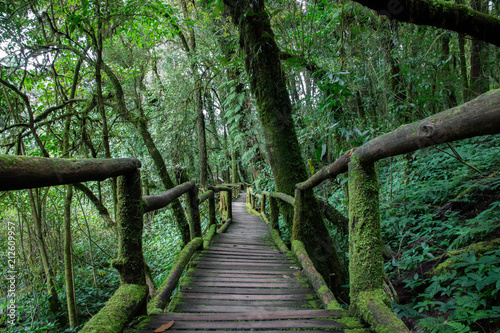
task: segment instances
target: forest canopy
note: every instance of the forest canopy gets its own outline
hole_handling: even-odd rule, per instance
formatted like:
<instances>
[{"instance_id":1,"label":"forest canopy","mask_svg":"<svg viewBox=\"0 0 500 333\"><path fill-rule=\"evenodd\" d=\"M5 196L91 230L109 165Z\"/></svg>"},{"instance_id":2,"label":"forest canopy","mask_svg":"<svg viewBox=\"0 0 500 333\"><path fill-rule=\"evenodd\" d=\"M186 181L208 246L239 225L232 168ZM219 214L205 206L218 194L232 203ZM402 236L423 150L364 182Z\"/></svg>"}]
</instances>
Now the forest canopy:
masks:
<instances>
[{"instance_id":1,"label":"forest canopy","mask_svg":"<svg viewBox=\"0 0 500 333\"><path fill-rule=\"evenodd\" d=\"M9 0L0 2L0 154L72 159L135 158L141 161L143 195L158 194L191 179L203 190L214 184L247 182L257 191L279 191L293 196L296 185L356 147L396 128L462 104L500 86L500 2L485 0L294 1L204 0ZM500 253L498 243L500 212L500 137L495 134L441 145L378 162L385 270L399 297L391 306L410 329L437 332L493 332L499 329ZM0 282L0 329L15 332L76 332L101 307L119 285L118 275L109 262L116 257L117 182L114 178L104 181L0 193L0 252L7 259L10 225L15 229L18 314L15 325L8 325L7 310L9 287L7 279ZM349 189L345 175L311 190L311 212L326 209L324 216L311 213L300 236L324 244L313 261L324 277L336 270L337 297L348 307L348 244L343 229L329 222L328 212L348 218ZM145 214L143 250L153 284L160 285L178 253L189 240L185 200L175 200L168 210ZM289 240L293 235L291 210L280 221L281 234ZM448 263L441 271L426 269L440 262ZM10 270L6 259L0 266L3 277Z\"/></svg>"}]
</instances>

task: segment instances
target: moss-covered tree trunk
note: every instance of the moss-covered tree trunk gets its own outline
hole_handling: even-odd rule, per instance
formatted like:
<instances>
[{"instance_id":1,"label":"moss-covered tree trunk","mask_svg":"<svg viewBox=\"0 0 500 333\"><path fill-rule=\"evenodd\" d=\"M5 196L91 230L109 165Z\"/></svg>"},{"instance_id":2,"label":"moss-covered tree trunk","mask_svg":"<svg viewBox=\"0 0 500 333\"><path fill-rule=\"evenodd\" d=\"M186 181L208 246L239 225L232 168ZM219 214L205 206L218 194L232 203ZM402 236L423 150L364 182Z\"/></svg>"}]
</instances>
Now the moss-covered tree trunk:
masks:
<instances>
[{"instance_id":1,"label":"moss-covered tree trunk","mask_svg":"<svg viewBox=\"0 0 500 333\"><path fill-rule=\"evenodd\" d=\"M263 0L252 1L246 0L237 1L233 0L224 0L233 21L240 31L240 43L244 50L246 70L250 78L250 87L256 99L258 112L266 141L266 147L277 190L290 195L294 194L296 184L305 180L307 176L293 122L291 104L279 58L280 51L274 39L274 34L271 29L270 22ZM319 271L328 281L330 273L343 278L343 268L339 267L337 255L327 230L324 224L312 191L305 191L304 196L304 213L302 223L294 228L293 237L304 242L307 250ZM291 212L291 207L287 209Z\"/></svg>"},{"instance_id":2,"label":"moss-covered tree trunk","mask_svg":"<svg viewBox=\"0 0 500 333\"><path fill-rule=\"evenodd\" d=\"M379 204L379 189L378 178L373 163L363 163L355 152L349 163L349 191L350 195L349 212L349 265L351 309L364 320L369 323L376 332L410 332L403 323L399 320L390 307L390 301L383 289L384 280L383 243L381 234Z\"/></svg>"},{"instance_id":3,"label":"moss-covered tree trunk","mask_svg":"<svg viewBox=\"0 0 500 333\"><path fill-rule=\"evenodd\" d=\"M141 112L143 117L134 121L134 123L146 146L150 155L154 162L161 180L166 190L173 189L175 185L167 171L165 162L152 137L148 129L144 113ZM189 224L182 206L177 198L171 205L177 227L181 235L182 241L185 246L190 240Z\"/></svg>"},{"instance_id":4,"label":"moss-covered tree trunk","mask_svg":"<svg viewBox=\"0 0 500 333\"><path fill-rule=\"evenodd\" d=\"M103 63L103 69L110 79L115 89L117 105L116 108L120 115L135 126L143 139L150 154L154 162L166 190L173 188L175 186L168 173L164 160L148 130L144 112L141 112L140 117L135 117L129 110L126 105L124 92L121 84L117 77L110 67ZM172 203L172 207L177 226L181 234L182 240L184 245L190 241L189 226L183 209L179 201L177 200ZM136 99L137 106L142 110L140 99Z\"/></svg>"}]
</instances>

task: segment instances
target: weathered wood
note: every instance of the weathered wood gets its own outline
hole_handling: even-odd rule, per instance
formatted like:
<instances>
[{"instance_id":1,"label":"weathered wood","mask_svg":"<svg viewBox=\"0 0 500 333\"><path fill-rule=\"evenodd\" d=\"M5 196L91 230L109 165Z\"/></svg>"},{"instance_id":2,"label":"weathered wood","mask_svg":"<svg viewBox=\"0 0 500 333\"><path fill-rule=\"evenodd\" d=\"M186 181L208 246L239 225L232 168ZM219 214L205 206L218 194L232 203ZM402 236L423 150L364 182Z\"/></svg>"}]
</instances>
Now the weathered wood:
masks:
<instances>
[{"instance_id":1,"label":"weathered wood","mask_svg":"<svg viewBox=\"0 0 500 333\"><path fill-rule=\"evenodd\" d=\"M189 292L210 293L230 294L247 295L276 295L299 294L309 294L311 291L308 289L303 288L283 289L260 289L256 288L252 289L248 288L232 288L214 287L210 288L206 287L182 287L181 291L185 290Z\"/></svg>"},{"instance_id":2,"label":"weathered wood","mask_svg":"<svg viewBox=\"0 0 500 333\"><path fill-rule=\"evenodd\" d=\"M292 320L270 321L271 320L252 321L217 322L203 321L176 321L172 328L175 329L196 329L207 330L220 329L224 330L243 329L279 329L302 328L344 328L348 326L333 320L324 319L314 320Z\"/></svg>"},{"instance_id":3,"label":"weathered wood","mask_svg":"<svg viewBox=\"0 0 500 333\"><path fill-rule=\"evenodd\" d=\"M217 233L221 233L220 234L225 232L228 228L232 221L231 217L230 219L229 217L224 224L222 226L217 232Z\"/></svg>"},{"instance_id":4,"label":"weathered wood","mask_svg":"<svg viewBox=\"0 0 500 333\"><path fill-rule=\"evenodd\" d=\"M214 197L214 192L215 191L209 190L199 196L199 202L201 203L207 200L212 197Z\"/></svg>"},{"instance_id":5,"label":"weathered wood","mask_svg":"<svg viewBox=\"0 0 500 333\"><path fill-rule=\"evenodd\" d=\"M184 330L212 332L218 330L237 331L282 329L295 331L304 328L328 328L329 333L338 322L331 319L345 316L343 312L322 312L317 309L316 296L311 288L304 283L302 270L292 259L277 250L269 241L269 228L258 217L248 215L243 208L243 197L235 203L235 219L226 234L217 234L209 249L205 250L191 262L192 269L187 272L185 283L176 295L169 309L174 317L166 317L162 314L162 322L157 318L147 326L152 329L160 326L166 322L175 321L174 326L168 331ZM351 327L362 327L358 324ZM310 312L304 312L308 307Z\"/></svg>"},{"instance_id":6,"label":"weathered wood","mask_svg":"<svg viewBox=\"0 0 500 333\"><path fill-rule=\"evenodd\" d=\"M410 124L404 125L389 133L373 139L356 149L356 154L362 163L371 163L384 158L395 156L415 151L426 147L476 136L500 133L500 90L492 90L466 103L451 109L440 112L424 119ZM353 149L331 164L323 168L305 182L297 184L296 188L302 190L311 189L327 179L336 177L338 174L347 172L349 162L354 149Z\"/></svg>"},{"instance_id":7,"label":"weathered wood","mask_svg":"<svg viewBox=\"0 0 500 333\"><path fill-rule=\"evenodd\" d=\"M192 183L193 185L188 192L188 198L187 203L189 214L189 220L190 232L191 240L202 236L200 215L199 206L198 193L198 189L193 181Z\"/></svg>"},{"instance_id":8,"label":"weathered wood","mask_svg":"<svg viewBox=\"0 0 500 333\"><path fill-rule=\"evenodd\" d=\"M287 283L275 282L271 283L267 282L233 282L229 281L219 282L198 281L190 283L190 287L223 287L246 288L298 288L302 287L302 283L292 282L285 282Z\"/></svg>"},{"instance_id":9,"label":"weathered wood","mask_svg":"<svg viewBox=\"0 0 500 333\"><path fill-rule=\"evenodd\" d=\"M260 306L261 307L249 306L211 306L195 305L191 306L187 305L181 305L178 309L179 311L186 312L199 313L203 312L208 313L226 313L243 312L247 312L254 311L257 307L261 311L272 311L285 310L296 309L285 306L270 306L266 307ZM298 310L301 308L295 308Z\"/></svg>"},{"instance_id":10,"label":"weathered wood","mask_svg":"<svg viewBox=\"0 0 500 333\"><path fill-rule=\"evenodd\" d=\"M203 277L199 275L194 283L203 282L213 282L220 283L224 282L239 283L262 283L266 284L279 283L288 282L286 281L294 280L290 275L284 275L280 277L276 276L277 277L267 277L263 278L253 277L235 277L231 276L227 277L217 276L207 276ZM229 286L228 284L224 286ZM283 277L287 276L287 278Z\"/></svg>"},{"instance_id":11,"label":"weathered wood","mask_svg":"<svg viewBox=\"0 0 500 333\"><path fill-rule=\"evenodd\" d=\"M179 197L184 194L191 190L195 185L194 181L190 181L179 185L161 194L152 196L143 196L144 204L144 212L147 212L163 208L164 207L171 203Z\"/></svg>"},{"instance_id":12,"label":"weathered wood","mask_svg":"<svg viewBox=\"0 0 500 333\"><path fill-rule=\"evenodd\" d=\"M184 299L188 298L210 300L214 299L227 300L242 300L265 301L270 301L274 300L278 301L283 300L304 300L310 301L312 297L312 294L297 294L275 295L244 295L224 294L202 293L190 293L184 290L183 297Z\"/></svg>"},{"instance_id":13,"label":"weathered wood","mask_svg":"<svg viewBox=\"0 0 500 333\"><path fill-rule=\"evenodd\" d=\"M117 196L118 200L117 207L117 217L118 249L117 258L112 262L113 266L118 270L121 284L132 284L145 285L145 267L142 249L143 219L143 215L141 201L142 194L140 172L138 168L134 172L118 177L117 186Z\"/></svg>"},{"instance_id":14,"label":"weathered wood","mask_svg":"<svg viewBox=\"0 0 500 333\"><path fill-rule=\"evenodd\" d=\"M124 328L134 316L146 314L147 285L125 284L118 288L111 298L108 300L103 308L87 322L80 332L85 333L93 333L97 332L108 333L113 333L122 332Z\"/></svg>"},{"instance_id":15,"label":"weathered wood","mask_svg":"<svg viewBox=\"0 0 500 333\"><path fill-rule=\"evenodd\" d=\"M341 318L346 316L346 312L342 310L287 310L283 311L276 311L266 312L258 311L247 313L208 313L203 314L181 313L166 313L155 316L155 320L168 322L172 320L179 321L244 321L275 320L298 319L335 318Z\"/></svg>"},{"instance_id":16,"label":"weathered wood","mask_svg":"<svg viewBox=\"0 0 500 333\"><path fill-rule=\"evenodd\" d=\"M168 302L173 291L177 286L180 277L184 269L194 253L201 245L204 240L201 238L196 238L186 245L181 252L177 255L176 259L173 264L168 276L162 284L158 289L157 294L149 303L148 307L150 313L155 309L164 309Z\"/></svg>"},{"instance_id":17,"label":"weathered wood","mask_svg":"<svg viewBox=\"0 0 500 333\"><path fill-rule=\"evenodd\" d=\"M293 332L316 333L325 333L325 331L326 330L308 330L310 329L304 330L294 329ZM353 331L349 329L345 330L341 329L330 329L326 331L326 332L331 333L342 333L347 332L352 333ZM283 331L281 330L260 330L257 332L262 333L283 333ZM202 331L200 332L211 333L226 333L229 331L225 330L211 330L209 331ZM186 333L186 331L184 330L173 330L169 329L167 333ZM253 330L248 330L242 329L244 330L231 330L231 332L246 332L255 331ZM138 330L137 333L151 333L152 330ZM364 332L367 330L362 330L359 332Z\"/></svg>"},{"instance_id":18,"label":"weathered wood","mask_svg":"<svg viewBox=\"0 0 500 333\"><path fill-rule=\"evenodd\" d=\"M294 300L276 301L278 300L266 301L242 300L210 300L209 305L207 300L199 299L191 299L186 303L182 305L189 306L205 306L228 307L247 307L251 306L254 307L253 311L255 311L255 308L262 307L271 307L275 306L278 307L301 308L306 308L310 307L309 301L305 300L300 301ZM181 310L177 307L177 311Z\"/></svg>"},{"instance_id":19,"label":"weathered wood","mask_svg":"<svg viewBox=\"0 0 500 333\"><path fill-rule=\"evenodd\" d=\"M34 188L67 184L90 181L101 181L111 177L116 177L122 175L129 174L141 167L140 161L136 159L130 159L126 158L118 159L69 159L47 158L24 156L0 155L0 191L24 189Z\"/></svg>"},{"instance_id":20,"label":"weathered wood","mask_svg":"<svg viewBox=\"0 0 500 333\"><path fill-rule=\"evenodd\" d=\"M268 196L272 198L279 199L284 202L289 204L293 206L294 204L294 198L291 196L284 193L278 192L266 192Z\"/></svg>"},{"instance_id":21,"label":"weathered wood","mask_svg":"<svg viewBox=\"0 0 500 333\"><path fill-rule=\"evenodd\" d=\"M342 309L340 305L330 290L322 277L319 273L314 266L307 253L305 249L303 244L298 240L294 240L292 243L292 249L297 258L301 265L309 281L313 287L323 304L326 309L331 309L338 310Z\"/></svg>"}]
</instances>

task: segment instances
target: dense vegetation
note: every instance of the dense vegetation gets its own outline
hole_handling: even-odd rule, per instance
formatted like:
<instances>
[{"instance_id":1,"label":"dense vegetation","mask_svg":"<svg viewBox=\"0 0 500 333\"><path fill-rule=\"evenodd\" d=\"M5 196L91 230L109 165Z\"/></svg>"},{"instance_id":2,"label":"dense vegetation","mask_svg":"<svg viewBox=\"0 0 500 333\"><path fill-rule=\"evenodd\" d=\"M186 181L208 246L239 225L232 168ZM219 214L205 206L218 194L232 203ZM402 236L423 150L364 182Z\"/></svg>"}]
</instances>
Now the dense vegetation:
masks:
<instances>
[{"instance_id":1,"label":"dense vegetation","mask_svg":"<svg viewBox=\"0 0 500 333\"><path fill-rule=\"evenodd\" d=\"M251 93L252 72L246 72L243 33L233 25L222 1L14 0L0 3L0 154L77 158L134 157L142 161L143 193L156 194L190 178L203 187L218 182L251 182L259 191L276 189L266 138L258 113L256 96ZM443 29L397 22L349 0L301 2L284 0L266 3L281 61L281 72L288 92L299 147L308 175L331 163L348 150L396 127L463 103L480 94L500 86L499 48L467 35ZM386 245L386 271L400 297L392 306L412 330L438 332L495 332L500 329L500 250L498 223L500 219L500 136L470 139L379 162L383 238ZM119 285L118 276L109 263L116 255L114 224L116 185L111 181L0 193L0 272L1 330L12 332L72 332L94 315ZM147 215L145 222L145 258L157 286L162 281L186 239L179 222L185 219L184 202L178 202L169 210ZM348 198L346 177L317 187L316 196L324 198L345 215ZM454 1L495 17L500 17L500 3L482 0ZM343 233L326 223L341 262L347 266L347 239ZM10 283L5 277L15 274L16 325L9 324L8 312ZM9 234L14 229L16 266L9 267ZM432 271L441 261L449 264L443 271ZM287 221L282 221L283 234L290 234ZM64 267L71 269L74 279L69 279ZM76 316L68 316L68 308L76 310Z\"/></svg>"}]
</instances>

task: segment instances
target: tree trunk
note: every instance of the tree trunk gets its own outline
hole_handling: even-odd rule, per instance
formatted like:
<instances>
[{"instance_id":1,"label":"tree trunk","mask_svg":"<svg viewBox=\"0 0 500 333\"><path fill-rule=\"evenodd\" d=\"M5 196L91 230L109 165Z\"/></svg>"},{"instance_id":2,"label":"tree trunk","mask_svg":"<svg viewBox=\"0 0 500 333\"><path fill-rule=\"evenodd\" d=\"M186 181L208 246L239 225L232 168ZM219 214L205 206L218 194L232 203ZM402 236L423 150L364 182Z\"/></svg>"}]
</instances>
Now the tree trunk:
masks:
<instances>
[{"instance_id":1,"label":"tree trunk","mask_svg":"<svg viewBox=\"0 0 500 333\"><path fill-rule=\"evenodd\" d=\"M71 218L71 204L73 193L73 189L72 185L66 185L67 194L66 192L64 211L64 252L65 274L66 296L67 300L68 318L70 327L74 327L78 326L78 322L76 300L74 281L73 273L72 252Z\"/></svg>"},{"instance_id":2,"label":"tree trunk","mask_svg":"<svg viewBox=\"0 0 500 333\"><path fill-rule=\"evenodd\" d=\"M73 185L66 185L66 195L64 203L64 262L65 280L67 304L68 315L68 319L70 327L74 327L78 326L78 322L75 289L73 272L72 251L71 215L71 205L73 194ZM65 126L63 136L63 156L67 158L69 155L69 134L71 123L71 117L67 117L65 122Z\"/></svg>"},{"instance_id":3,"label":"tree trunk","mask_svg":"<svg viewBox=\"0 0 500 333\"><path fill-rule=\"evenodd\" d=\"M246 0L241 1L225 0L225 4L229 10L234 24L238 26L240 33L240 42L245 52L245 63L247 72L250 78L251 89L256 98L258 113L263 128L269 160L273 173L277 190L293 196L295 190L295 184L305 180L307 176L292 118L292 109L279 58L280 51L274 39L274 34L270 26L270 19L266 11L263 0L252 1ZM335 286L337 291L341 290L341 284L345 283L343 267L339 266L338 258L330 237L322 219L317 202L311 190L304 193L304 214L301 225L294 228L293 238L303 241L307 250L318 270L328 282L331 273L337 275L339 283ZM288 214L292 213L289 207Z\"/></svg>"},{"instance_id":4,"label":"tree trunk","mask_svg":"<svg viewBox=\"0 0 500 333\"><path fill-rule=\"evenodd\" d=\"M196 110L197 116L196 121L198 133L199 169L200 185L201 188L206 189L208 185L208 179L207 174L208 166L208 161L206 141L205 118L203 111L203 105L201 78L198 78L195 85L195 100ZM196 66L193 66L193 72L197 72Z\"/></svg>"},{"instance_id":5,"label":"tree trunk","mask_svg":"<svg viewBox=\"0 0 500 333\"><path fill-rule=\"evenodd\" d=\"M54 280L54 276L44 239L43 234L41 216L41 204L37 202L33 191L37 192L39 190L33 190L29 189L29 196L35 228L34 228L40 253L42 264L46 279L47 292L49 296L49 306L50 310L58 319L63 326L65 323L64 317L60 316L61 309L61 305L56 288Z\"/></svg>"},{"instance_id":6,"label":"tree trunk","mask_svg":"<svg viewBox=\"0 0 500 333\"><path fill-rule=\"evenodd\" d=\"M487 81L483 73L485 69L484 59L484 55L486 47L485 43L477 38L473 38L471 46L471 57L470 64L471 62L470 73L470 84L471 90L473 97L476 97L488 90L488 86ZM475 10L479 12L483 12L482 0L473 0L471 3L471 7Z\"/></svg>"}]
</instances>

